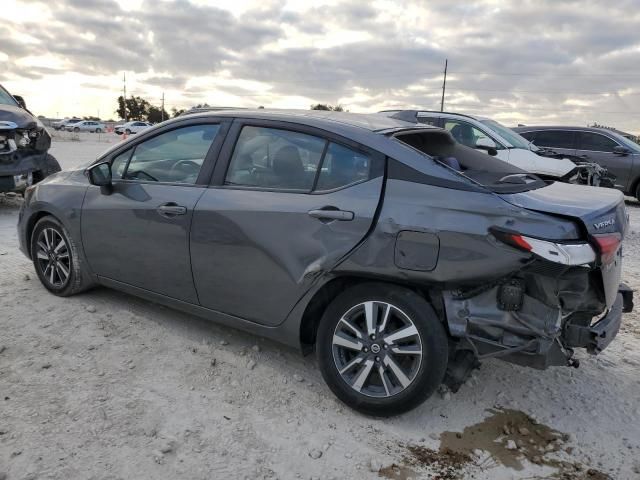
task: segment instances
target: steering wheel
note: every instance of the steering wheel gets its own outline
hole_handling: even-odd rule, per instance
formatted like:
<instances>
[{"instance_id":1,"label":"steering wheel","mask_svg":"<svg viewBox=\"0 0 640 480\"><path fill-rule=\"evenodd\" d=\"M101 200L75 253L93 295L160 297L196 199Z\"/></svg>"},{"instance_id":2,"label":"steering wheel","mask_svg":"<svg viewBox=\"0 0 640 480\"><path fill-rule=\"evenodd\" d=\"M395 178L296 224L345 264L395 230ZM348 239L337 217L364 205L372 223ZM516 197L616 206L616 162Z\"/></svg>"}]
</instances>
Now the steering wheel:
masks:
<instances>
[{"instance_id":1,"label":"steering wheel","mask_svg":"<svg viewBox=\"0 0 640 480\"><path fill-rule=\"evenodd\" d=\"M199 173L201 166L196 162L192 160L180 160L173 165L170 170L172 172L179 171L186 175L191 175L195 174L196 175Z\"/></svg>"}]
</instances>

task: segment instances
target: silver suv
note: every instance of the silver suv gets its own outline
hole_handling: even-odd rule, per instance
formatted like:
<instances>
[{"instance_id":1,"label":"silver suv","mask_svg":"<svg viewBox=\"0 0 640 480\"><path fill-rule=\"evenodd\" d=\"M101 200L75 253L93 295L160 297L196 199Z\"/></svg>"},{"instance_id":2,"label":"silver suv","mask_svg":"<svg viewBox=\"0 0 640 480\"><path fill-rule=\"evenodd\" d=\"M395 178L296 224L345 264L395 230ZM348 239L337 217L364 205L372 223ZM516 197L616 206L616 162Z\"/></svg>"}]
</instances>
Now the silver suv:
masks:
<instances>
[{"instance_id":1,"label":"silver suv","mask_svg":"<svg viewBox=\"0 0 640 480\"><path fill-rule=\"evenodd\" d=\"M541 126L516 127L512 129L539 147L551 149L564 156L578 160L598 163L615 176L615 187L627 195L634 196L640 200L640 145L612 131L605 129L590 127Z\"/></svg>"}]
</instances>

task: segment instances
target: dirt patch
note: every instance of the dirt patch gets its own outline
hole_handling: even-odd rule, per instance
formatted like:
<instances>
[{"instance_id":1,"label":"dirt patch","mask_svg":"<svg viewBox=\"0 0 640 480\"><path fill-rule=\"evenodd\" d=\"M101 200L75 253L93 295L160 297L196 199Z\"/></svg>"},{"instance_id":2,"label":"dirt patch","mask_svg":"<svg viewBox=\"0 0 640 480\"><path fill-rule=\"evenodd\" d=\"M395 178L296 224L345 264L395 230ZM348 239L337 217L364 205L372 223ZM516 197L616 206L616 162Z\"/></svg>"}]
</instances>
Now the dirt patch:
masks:
<instances>
[{"instance_id":1,"label":"dirt patch","mask_svg":"<svg viewBox=\"0 0 640 480\"><path fill-rule=\"evenodd\" d=\"M395 480L406 480L414 478L419 478L419 474L414 470L406 466L402 465L393 464L383 468L379 471L379 476L385 478Z\"/></svg>"},{"instance_id":2,"label":"dirt patch","mask_svg":"<svg viewBox=\"0 0 640 480\"><path fill-rule=\"evenodd\" d=\"M472 462L472 457L468 454L456 451L446 448L442 448L438 451L433 450L419 445L407 445L403 447L407 453L403 455L402 462L400 465L394 464L379 471L381 477L390 479L403 480L420 477L416 470L426 468L431 472L430 478L437 480L452 480L460 478L462 467Z\"/></svg>"}]
</instances>

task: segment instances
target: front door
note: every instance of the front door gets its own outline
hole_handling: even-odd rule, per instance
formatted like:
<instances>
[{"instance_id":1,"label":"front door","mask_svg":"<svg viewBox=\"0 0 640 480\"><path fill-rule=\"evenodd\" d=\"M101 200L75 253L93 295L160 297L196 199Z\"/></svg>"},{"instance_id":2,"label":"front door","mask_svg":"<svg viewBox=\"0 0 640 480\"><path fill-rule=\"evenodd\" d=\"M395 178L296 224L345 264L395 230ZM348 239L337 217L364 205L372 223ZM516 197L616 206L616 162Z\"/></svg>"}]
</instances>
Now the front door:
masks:
<instances>
[{"instance_id":1,"label":"front door","mask_svg":"<svg viewBox=\"0 0 640 480\"><path fill-rule=\"evenodd\" d=\"M631 155L622 155L613 153L613 149L617 146L620 146L616 141L604 135L595 132L581 131L579 135L578 149L575 154L585 161L594 162L604 167L612 174L616 177L615 182L615 187L627 192L627 185L630 175L633 159Z\"/></svg>"},{"instance_id":2,"label":"front door","mask_svg":"<svg viewBox=\"0 0 640 480\"><path fill-rule=\"evenodd\" d=\"M265 122L243 125L237 122L222 151L231 150L237 136L228 167L216 184L207 190L197 205L192 225L191 248L193 272L201 305L215 310L267 325L279 324L318 277L330 270L364 238L372 223L381 195L384 157L323 136L322 132L306 132L275 128L273 123Z\"/></svg>"},{"instance_id":3,"label":"front door","mask_svg":"<svg viewBox=\"0 0 640 480\"><path fill-rule=\"evenodd\" d=\"M191 273L189 249L189 231L195 205L206 188L199 180L205 164L212 162L215 148L211 148L218 133L220 124L192 124L161 133L138 143L112 159L113 191L109 194L102 193L99 187L89 186L82 209L82 242L91 268L97 275L141 288L194 304L198 301Z\"/></svg>"}]
</instances>

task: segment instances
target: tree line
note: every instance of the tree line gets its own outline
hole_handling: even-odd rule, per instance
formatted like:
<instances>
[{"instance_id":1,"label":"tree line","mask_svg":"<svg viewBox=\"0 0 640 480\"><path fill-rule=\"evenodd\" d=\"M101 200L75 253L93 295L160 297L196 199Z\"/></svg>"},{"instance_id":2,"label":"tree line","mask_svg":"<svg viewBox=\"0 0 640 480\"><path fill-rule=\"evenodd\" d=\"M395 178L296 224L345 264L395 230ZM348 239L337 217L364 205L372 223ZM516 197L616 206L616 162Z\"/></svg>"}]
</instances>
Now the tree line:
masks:
<instances>
[{"instance_id":1,"label":"tree line","mask_svg":"<svg viewBox=\"0 0 640 480\"><path fill-rule=\"evenodd\" d=\"M183 109L171 108L171 115L161 107L157 107L145 99L139 96L132 96L125 99L121 94L117 99L117 108L116 112L120 119L126 119L130 121L145 121L151 123L157 123L170 118L179 116L187 110ZM336 105L322 104L318 103L310 106L310 110L345 111L342 105ZM210 106L207 103L195 105L193 108L206 108Z\"/></svg>"}]
</instances>

